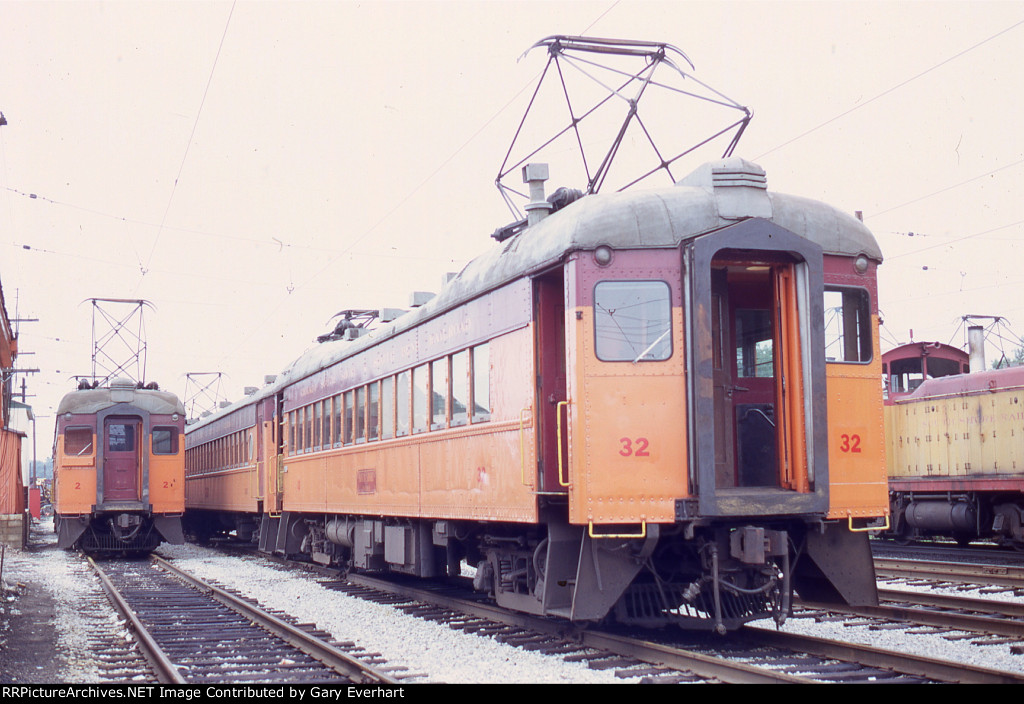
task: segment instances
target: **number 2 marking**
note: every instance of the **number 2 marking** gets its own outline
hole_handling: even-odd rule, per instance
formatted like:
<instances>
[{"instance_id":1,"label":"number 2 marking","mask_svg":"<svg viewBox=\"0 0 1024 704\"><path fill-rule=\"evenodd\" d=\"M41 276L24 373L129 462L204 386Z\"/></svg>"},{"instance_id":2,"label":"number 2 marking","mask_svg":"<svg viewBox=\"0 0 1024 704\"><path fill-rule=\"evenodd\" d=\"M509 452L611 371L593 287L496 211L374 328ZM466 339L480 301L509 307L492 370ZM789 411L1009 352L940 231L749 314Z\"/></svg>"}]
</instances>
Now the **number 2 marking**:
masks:
<instances>
[{"instance_id":1,"label":"number 2 marking","mask_svg":"<svg viewBox=\"0 0 1024 704\"><path fill-rule=\"evenodd\" d=\"M860 436L856 434L851 435L843 434L842 433L841 438L840 450L843 452L859 453L861 452L860 443Z\"/></svg>"},{"instance_id":2,"label":"number 2 marking","mask_svg":"<svg viewBox=\"0 0 1024 704\"><path fill-rule=\"evenodd\" d=\"M639 457L649 457L650 454L648 450L649 442L646 438L641 437L635 439L636 449L633 448L634 441L629 438L624 437L618 442L622 443L622 447L619 452L620 455L626 457L632 456Z\"/></svg>"}]
</instances>

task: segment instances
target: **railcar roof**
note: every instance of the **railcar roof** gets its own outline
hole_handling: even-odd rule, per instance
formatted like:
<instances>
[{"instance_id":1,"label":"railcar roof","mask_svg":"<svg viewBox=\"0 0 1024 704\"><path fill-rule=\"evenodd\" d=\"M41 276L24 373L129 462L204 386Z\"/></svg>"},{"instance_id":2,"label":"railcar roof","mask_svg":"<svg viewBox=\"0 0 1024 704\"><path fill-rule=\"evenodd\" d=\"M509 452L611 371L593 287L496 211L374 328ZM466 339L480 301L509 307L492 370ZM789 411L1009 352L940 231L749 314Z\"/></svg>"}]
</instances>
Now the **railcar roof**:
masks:
<instances>
[{"instance_id":1,"label":"railcar roof","mask_svg":"<svg viewBox=\"0 0 1024 704\"><path fill-rule=\"evenodd\" d=\"M887 363L905 359L920 359L926 357L954 360L962 363L969 361L969 354L958 348L938 342L911 342L893 348L882 354L882 361Z\"/></svg>"},{"instance_id":2,"label":"railcar roof","mask_svg":"<svg viewBox=\"0 0 1024 704\"><path fill-rule=\"evenodd\" d=\"M151 414L172 414L177 413L184 416L184 405L173 392L132 388L114 388L104 387L100 388L73 391L62 398L57 411L58 416L66 413L83 414L93 414L115 405L126 402Z\"/></svg>"},{"instance_id":3,"label":"railcar roof","mask_svg":"<svg viewBox=\"0 0 1024 704\"><path fill-rule=\"evenodd\" d=\"M569 253L605 245L615 248L674 248L688 240L751 218L763 218L819 244L826 254L862 255L879 262L883 259L875 237L860 220L825 203L801 197L768 192L765 171L757 165L737 157L707 163L671 187L586 196L524 230L472 261L428 303L357 340L324 342L308 350L269 386L190 427L197 427L228 413L234 408L266 395L439 315L448 310L518 278L547 269L561 261Z\"/></svg>"},{"instance_id":4,"label":"railcar roof","mask_svg":"<svg viewBox=\"0 0 1024 704\"><path fill-rule=\"evenodd\" d=\"M968 396L978 394L988 394L1000 391L1024 389L1024 367L1010 367L1001 369L947 376L925 380L911 393L896 399L895 404L912 403L916 401L943 397Z\"/></svg>"}]
</instances>

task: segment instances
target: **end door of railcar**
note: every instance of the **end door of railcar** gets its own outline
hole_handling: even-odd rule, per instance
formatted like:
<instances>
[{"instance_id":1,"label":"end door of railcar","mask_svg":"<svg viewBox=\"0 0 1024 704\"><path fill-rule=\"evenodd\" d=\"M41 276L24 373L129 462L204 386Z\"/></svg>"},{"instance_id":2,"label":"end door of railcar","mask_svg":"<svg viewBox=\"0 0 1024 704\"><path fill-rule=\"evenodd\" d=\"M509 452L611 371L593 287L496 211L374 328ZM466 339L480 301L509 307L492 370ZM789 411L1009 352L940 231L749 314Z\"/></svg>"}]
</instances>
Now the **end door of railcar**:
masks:
<instances>
[{"instance_id":1,"label":"end door of railcar","mask_svg":"<svg viewBox=\"0 0 1024 704\"><path fill-rule=\"evenodd\" d=\"M141 419L137 417L116 416L105 418L103 425L103 465L102 472L103 484L101 492L103 501L140 501L139 452L141 433Z\"/></svg>"}]
</instances>

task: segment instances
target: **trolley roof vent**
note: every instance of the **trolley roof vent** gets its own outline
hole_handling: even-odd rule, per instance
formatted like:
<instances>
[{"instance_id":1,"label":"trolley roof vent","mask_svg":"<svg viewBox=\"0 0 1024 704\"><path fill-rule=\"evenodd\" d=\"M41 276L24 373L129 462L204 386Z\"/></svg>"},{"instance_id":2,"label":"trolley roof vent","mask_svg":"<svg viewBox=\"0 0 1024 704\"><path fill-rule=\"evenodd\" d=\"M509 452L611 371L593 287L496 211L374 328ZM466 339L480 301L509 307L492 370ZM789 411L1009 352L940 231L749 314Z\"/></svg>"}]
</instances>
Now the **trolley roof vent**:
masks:
<instances>
[{"instance_id":1,"label":"trolley roof vent","mask_svg":"<svg viewBox=\"0 0 1024 704\"><path fill-rule=\"evenodd\" d=\"M772 215L772 205L767 192L767 182L765 169L756 164L737 157L714 161L703 165L689 175L677 182L677 186L702 188L713 194L719 216L724 219L737 220L755 217L770 219Z\"/></svg>"},{"instance_id":2,"label":"trolley roof vent","mask_svg":"<svg viewBox=\"0 0 1024 704\"><path fill-rule=\"evenodd\" d=\"M122 377L118 377L110 380L109 385L110 389L136 389L136 382L130 378Z\"/></svg>"},{"instance_id":3,"label":"trolley roof vent","mask_svg":"<svg viewBox=\"0 0 1024 704\"><path fill-rule=\"evenodd\" d=\"M712 182L714 188L739 187L749 187L767 190L766 172L759 166L743 160L737 160L741 163L734 165L725 165L713 167L712 172Z\"/></svg>"}]
</instances>

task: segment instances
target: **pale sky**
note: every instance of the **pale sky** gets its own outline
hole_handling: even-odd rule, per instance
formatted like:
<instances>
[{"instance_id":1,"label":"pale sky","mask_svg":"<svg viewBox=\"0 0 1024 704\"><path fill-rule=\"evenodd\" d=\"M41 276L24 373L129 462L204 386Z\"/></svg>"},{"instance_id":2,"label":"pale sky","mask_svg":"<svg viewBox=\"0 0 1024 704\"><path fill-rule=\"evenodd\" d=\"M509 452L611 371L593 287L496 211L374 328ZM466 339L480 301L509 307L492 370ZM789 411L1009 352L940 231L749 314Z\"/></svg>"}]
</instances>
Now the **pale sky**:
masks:
<instances>
[{"instance_id":1,"label":"pale sky","mask_svg":"<svg viewBox=\"0 0 1024 704\"><path fill-rule=\"evenodd\" d=\"M494 245L488 234L513 219L492 185L545 56L541 50L519 57L542 36L568 34L663 41L681 48L695 64L694 75L753 111L753 119L735 153L766 168L769 189L823 200L847 212L862 211L886 258L879 275L884 348L913 338L962 344L955 334L963 314L1005 315L1018 335L1024 334L1023 200L1024 148L1020 91L1024 82L1024 2L536 2L514 1L412 2L53 2L0 0L0 108L9 123L0 128L0 276L10 316L41 320L20 325L21 366L43 370L26 378L39 423L38 455L49 455L54 409L76 375L91 372L91 298L145 298L156 308L147 312L148 378L182 395L187 372L223 371L229 400L281 370L329 328L328 318L344 308L406 307L411 290L438 291L443 276ZM549 187L583 185L564 182L553 172ZM717 155L705 152L682 173Z\"/></svg>"}]
</instances>

